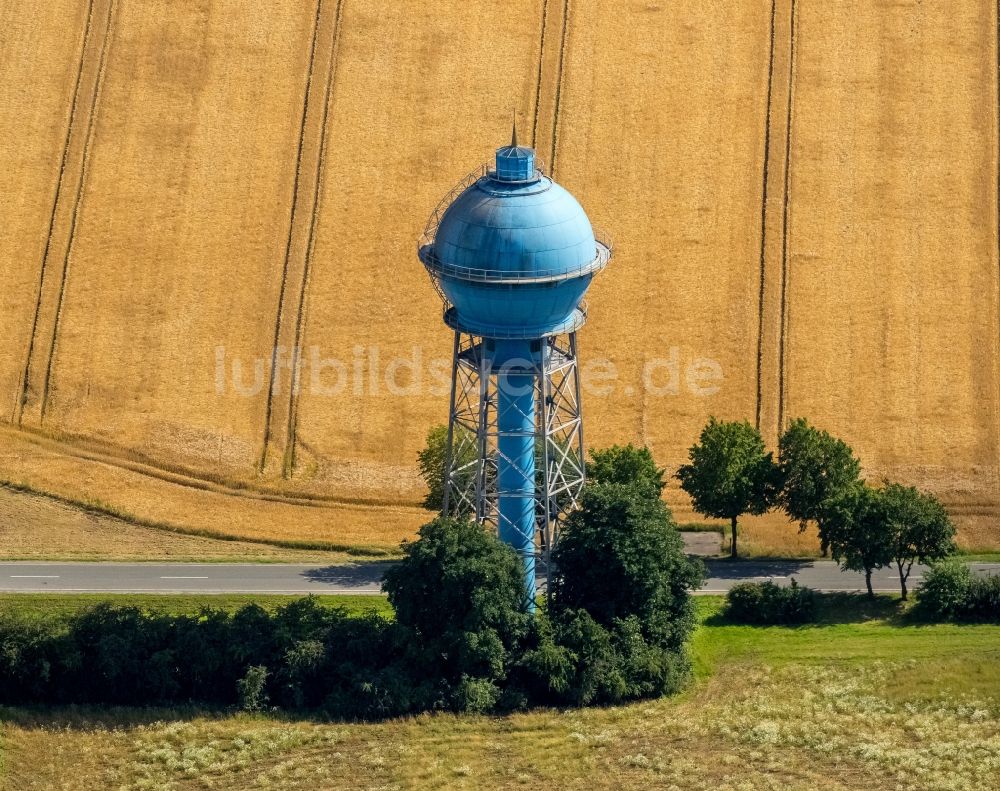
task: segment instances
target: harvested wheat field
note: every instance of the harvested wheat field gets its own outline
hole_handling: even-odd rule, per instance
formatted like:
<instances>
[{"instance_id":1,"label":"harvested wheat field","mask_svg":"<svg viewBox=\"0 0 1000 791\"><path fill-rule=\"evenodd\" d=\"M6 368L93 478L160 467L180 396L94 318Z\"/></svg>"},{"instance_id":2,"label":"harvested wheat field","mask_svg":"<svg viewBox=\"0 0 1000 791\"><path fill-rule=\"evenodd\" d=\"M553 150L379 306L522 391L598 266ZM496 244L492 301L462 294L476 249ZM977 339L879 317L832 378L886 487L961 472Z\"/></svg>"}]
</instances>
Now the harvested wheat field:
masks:
<instances>
[{"instance_id":1,"label":"harvested wheat field","mask_svg":"<svg viewBox=\"0 0 1000 791\"><path fill-rule=\"evenodd\" d=\"M61 0L43 5L17 0L0 8L0 275L0 398L0 477L74 499L96 499L144 519L251 538L391 547L425 519L414 458L429 427L446 419L445 367L452 345L414 245L432 208L453 184L504 142L515 109L522 137L615 241L615 260L590 291L590 322L580 335L583 365L609 361L616 373L585 393L588 443L643 442L673 471L708 415L757 422L770 444L790 419L801 415L851 442L872 478L888 475L938 492L954 514L966 549L1000 547L1000 266L998 262L997 18L994 2L950 4L762 0L681 5L638 0L526 0L507 14L485 0L322 0L261 6L248 0ZM815 543L775 516L750 541L762 553L815 551ZM667 496L681 520L692 515L675 485Z\"/></svg>"}]
</instances>

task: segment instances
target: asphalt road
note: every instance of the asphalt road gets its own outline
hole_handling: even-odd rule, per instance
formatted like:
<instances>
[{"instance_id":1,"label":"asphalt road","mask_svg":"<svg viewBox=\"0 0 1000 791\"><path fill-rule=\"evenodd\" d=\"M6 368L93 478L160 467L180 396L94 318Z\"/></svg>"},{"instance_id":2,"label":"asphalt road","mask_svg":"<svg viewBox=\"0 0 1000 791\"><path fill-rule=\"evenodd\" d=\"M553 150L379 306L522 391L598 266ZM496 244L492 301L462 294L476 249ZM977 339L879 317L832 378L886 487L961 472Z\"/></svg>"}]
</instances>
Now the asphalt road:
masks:
<instances>
[{"instance_id":1,"label":"asphalt road","mask_svg":"<svg viewBox=\"0 0 1000 791\"><path fill-rule=\"evenodd\" d=\"M329 593L376 594L380 592L380 578L388 564L376 563L335 566L288 564L213 564L0 562L0 592L231 593L318 594ZM740 581L772 579L785 585L793 575L799 583L819 590L838 591L864 591L863 575L839 570L832 561L790 561L706 561L707 577L701 593L722 593ZM900 590L895 569L884 569L874 573L873 584L877 591L892 592ZM972 563L975 573L1000 573L1000 563ZM915 566L908 583L911 591L919 581L923 568Z\"/></svg>"}]
</instances>

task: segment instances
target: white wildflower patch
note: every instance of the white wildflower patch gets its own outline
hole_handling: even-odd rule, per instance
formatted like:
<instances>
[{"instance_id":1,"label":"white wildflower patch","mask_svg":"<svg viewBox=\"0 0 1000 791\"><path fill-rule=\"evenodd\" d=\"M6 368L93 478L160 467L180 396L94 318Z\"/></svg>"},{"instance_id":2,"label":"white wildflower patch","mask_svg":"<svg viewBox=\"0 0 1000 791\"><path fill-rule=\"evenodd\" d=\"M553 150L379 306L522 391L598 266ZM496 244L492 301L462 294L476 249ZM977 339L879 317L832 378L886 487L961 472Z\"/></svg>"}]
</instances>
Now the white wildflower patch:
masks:
<instances>
[{"instance_id":1,"label":"white wildflower patch","mask_svg":"<svg viewBox=\"0 0 1000 791\"><path fill-rule=\"evenodd\" d=\"M619 762L626 766L640 768L646 768L650 767L651 763L650 759L646 755L639 753L639 754L623 756Z\"/></svg>"},{"instance_id":2,"label":"white wildflower patch","mask_svg":"<svg viewBox=\"0 0 1000 791\"><path fill-rule=\"evenodd\" d=\"M876 663L867 667L829 668L791 666L765 673L750 671L754 676L744 695L712 705L706 715L714 718L713 734L738 745L745 745L744 756L754 760L783 747L805 750L834 763L846 758L876 773L892 776L891 788L901 791L961 791L983 788L983 778L1000 776L1000 706L997 701L939 698L932 701L896 701L882 693L895 667L887 663ZM811 689L809 696L789 694L789 690Z\"/></svg>"},{"instance_id":3,"label":"white wildflower patch","mask_svg":"<svg viewBox=\"0 0 1000 791\"><path fill-rule=\"evenodd\" d=\"M759 745L764 744L777 744L780 739L781 729L778 723L769 720L765 720L754 725L751 729L747 738L750 743Z\"/></svg>"},{"instance_id":4,"label":"white wildflower patch","mask_svg":"<svg viewBox=\"0 0 1000 791\"><path fill-rule=\"evenodd\" d=\"M172 788L173 781L183 778L202 778L202 783L210 787L216 784L211 779L232 771L251 768L258 762L304 747L328 746L332 748L344 737L341 730L275 723L243 729L224 739L211 732L212 723L176 722L167 724L157 723L137 728L132 743L135 749L127 772L133 779L129 788ZM299 771L293 763L278 761L266 771L257 775L254 782L261 787L270 787L283 778L293 776ZM113 769L108 772L108 780L117 778L121 769ZM209 733L215 738L206 738Z\"/></svg>"}]
</instances>

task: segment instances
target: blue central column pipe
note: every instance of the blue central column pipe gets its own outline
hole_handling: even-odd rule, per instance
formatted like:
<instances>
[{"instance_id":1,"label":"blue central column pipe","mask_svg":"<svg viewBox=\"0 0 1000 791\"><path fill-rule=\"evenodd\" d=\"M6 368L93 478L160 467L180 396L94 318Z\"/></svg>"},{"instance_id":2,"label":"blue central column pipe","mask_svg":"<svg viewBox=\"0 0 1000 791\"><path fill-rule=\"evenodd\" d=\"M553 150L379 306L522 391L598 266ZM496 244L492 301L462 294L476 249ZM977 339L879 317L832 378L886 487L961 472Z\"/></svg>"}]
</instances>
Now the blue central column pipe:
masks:
<instances>
[{"instance_id":1,"label":"blue central column pipe","mask_svg":"<svg viewBox=\"0 0 1000 791\"><path fill-rule=\"evenodd\" d=\"M497 486L500 539L514 548L521 560L524 571L527 610L534 611L536 587L535 570L535 377L530 340L497 341L493 367L497 374L497 417L498 477Z\"/></svg>"}]
</instances>

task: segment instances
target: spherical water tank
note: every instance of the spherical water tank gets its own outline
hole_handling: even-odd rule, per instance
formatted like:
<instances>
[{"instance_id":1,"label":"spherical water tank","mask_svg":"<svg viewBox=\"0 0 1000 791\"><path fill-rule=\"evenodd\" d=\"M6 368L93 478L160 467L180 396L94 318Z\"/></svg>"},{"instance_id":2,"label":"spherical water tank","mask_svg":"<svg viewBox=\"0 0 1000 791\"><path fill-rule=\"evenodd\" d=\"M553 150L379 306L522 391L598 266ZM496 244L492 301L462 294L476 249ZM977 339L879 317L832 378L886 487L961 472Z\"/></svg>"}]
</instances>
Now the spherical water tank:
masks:
<instances>
[{"instance_id":1,"label":"spherical water tank","mask_svg":"<svg viewBox=\"0 0 1000 791\"><path fill-rule=\"evenodd\" d=\"M534 167L534 150L513 145L497 150L496 167L472 182L445 210L432 237L420 248L420 257L452 306L446 318L453 328L490 338L536 338L577 329L585 319L578 306L594 274L606 265L611 250L597 240L584 210L572 195Z\"/></svg>"}]
</instances>

